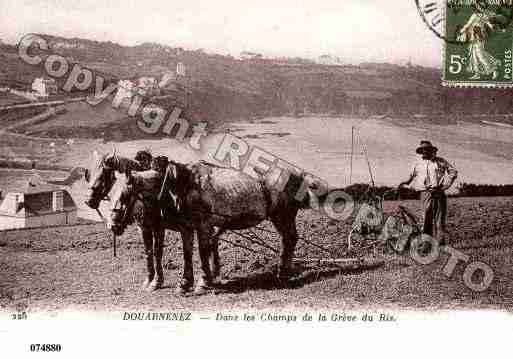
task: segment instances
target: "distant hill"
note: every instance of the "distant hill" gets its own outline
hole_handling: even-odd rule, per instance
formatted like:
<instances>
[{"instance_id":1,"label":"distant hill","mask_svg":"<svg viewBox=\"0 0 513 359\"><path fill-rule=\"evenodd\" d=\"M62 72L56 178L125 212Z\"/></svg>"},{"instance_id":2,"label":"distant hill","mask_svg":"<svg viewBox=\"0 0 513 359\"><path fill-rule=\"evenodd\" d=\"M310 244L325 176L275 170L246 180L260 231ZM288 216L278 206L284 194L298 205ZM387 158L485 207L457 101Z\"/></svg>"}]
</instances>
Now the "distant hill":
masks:
<instances>
[{"instance_id":1,"label":"distant hill","mask_svg":"<svg viewBox=\"0 0 513 359\"><path fill-rule=\"evenodd\" d=\"M357 65L333 65L317 64L309 60L293 58L270 59L259 57L239 58L207 53L202 50L186 50L153 43L145 43L135 46L122 46L116 43L42 35L49 41L52 51L94 70L113 81L149 76L160 78L176 68L178 62L184 63L187 69L186 76L180 80L180 85L189 92L186 104L178 103L187 107L185 112L192 121L209 121L210 126L214 127L226 121L268 116L314 114L318 113L344 116L392 116L398 118L420 114L445 120L439 113L459 115L466 112L495 113L509 113L513 99L509 90L480 92L475 90L445 89L440 86L440 69L379 63L365 63ZM24 64L18 57L14 46L0 45L0 85L21 88L29 86L34 77L42 75L42 68ZM156 102L163 106L175 106L174 93L164 91ZM87 128L87 118L83 125Z\"/></svg>"}]
</instances>

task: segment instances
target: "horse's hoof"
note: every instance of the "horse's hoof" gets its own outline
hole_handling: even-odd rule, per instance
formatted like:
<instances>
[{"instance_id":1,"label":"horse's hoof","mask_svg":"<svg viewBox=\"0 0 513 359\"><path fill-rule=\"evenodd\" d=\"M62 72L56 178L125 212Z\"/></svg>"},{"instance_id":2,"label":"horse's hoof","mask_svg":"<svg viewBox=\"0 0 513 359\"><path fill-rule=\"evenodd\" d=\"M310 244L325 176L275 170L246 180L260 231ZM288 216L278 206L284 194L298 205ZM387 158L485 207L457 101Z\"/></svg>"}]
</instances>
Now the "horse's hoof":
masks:
<instances>
[{"instance_id":1,"label":"horse's hoof","mask_svg":"<svg viewBox=\"0 0 513 359\"><path fill-rule=\"evenodd\" d=\"M141 288L142 289L146 290L152 282L152 280L147 279L142 283Z\"/></svg>"},{"instance_id":2,"label":"horse's hoof","mask_svg":"<svg viewBox=\"0 0 513 359\"><path fill-rule=\"evenodd\" d=\"M191 291L192 287L191 285L180 285L175 288L175 294L179 296L185 296Z\"/></svg>"},{"instance_id":3,"label":"horse's hoof","mask_svg":"<svg viewBox=\"0 0 513 359\"><path fill-rule=\"evenodd\" d=\"M286 276L282 275L283 276L278 276L276 279L276 287L279 288L285 288L289 287L290 283L289 284L290 276Z\"/></svg>"},{"instance_id":4,"label":"horse's hoof","mask_svg":"<svg viewBox=\"0 0 513 359\"><path fill-rule=\"evenodd\" d=\"M163 282L163 280L155 280L155 279L149 283L146 288L146 290L150 292L158 290L158 289L162 288Z\"/></svg>"},{"instance_id":5,"label":"horse's hoof","mask_svg":"<svg viewBox=\"0 0 513 359\"><path fill-rule=\"evenodd\" d=\"M201 296L207 294L212 288L208 286L202 285L200 286L195 286L193 294L196 296Z\"/></svg>"}]
</instances>

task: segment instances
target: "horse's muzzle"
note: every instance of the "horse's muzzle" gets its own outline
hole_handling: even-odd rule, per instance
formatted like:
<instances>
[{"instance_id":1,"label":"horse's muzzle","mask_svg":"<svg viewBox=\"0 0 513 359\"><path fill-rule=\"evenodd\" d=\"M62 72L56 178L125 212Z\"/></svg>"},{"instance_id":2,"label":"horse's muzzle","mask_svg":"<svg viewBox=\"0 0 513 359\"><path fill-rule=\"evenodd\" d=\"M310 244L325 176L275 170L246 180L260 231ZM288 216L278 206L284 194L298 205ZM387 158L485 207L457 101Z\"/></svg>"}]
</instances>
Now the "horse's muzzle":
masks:
<instances>
[{"instance_id":1,"label":"horse's muzzle","mask_svg":"<svg viewBox=\"0 0 513 359\"><path fill-rule=\"evenodd\" d=\"M110 226L110 230L114 233L113 234L117 236L121 236L124 232L124 227L118 224L111 224Z\"/></svg>"},{"instance_id":2,"label":"horse's muzzle","mask_svg":"<svg viewBox=\"0 0 513 359\"><path fill-rule=\"evenodd\" d=\"M91 208L95 210L98 209L101 201L101 195L94 190L90 189L87 194L87 199L85 202L86 205Z\"/></svg>"},{"instance_id":3,"label":"horse's muzzle","mask_svg":"<svg viewBox=\"0 0 513 359\"><path fill-rule=\"evenodd\" d=\"M86 205L92 209L96 209L95 210L99 208L100 201L93 198L90 198L84 202Z\"/></svg>"},{"instance_id":4,"label":"horse's muzzle","mask_svg":"<svg viewBox=\"0 0 513 359\"><path fill-rule=\"evenodd\" d=\"M126 223L124 219L123 211L117 210L113 210L112 213L109 223L107 225L110 229L115 235L119 236L123 234L126 227Z\"/></svg>"}]
</instances>

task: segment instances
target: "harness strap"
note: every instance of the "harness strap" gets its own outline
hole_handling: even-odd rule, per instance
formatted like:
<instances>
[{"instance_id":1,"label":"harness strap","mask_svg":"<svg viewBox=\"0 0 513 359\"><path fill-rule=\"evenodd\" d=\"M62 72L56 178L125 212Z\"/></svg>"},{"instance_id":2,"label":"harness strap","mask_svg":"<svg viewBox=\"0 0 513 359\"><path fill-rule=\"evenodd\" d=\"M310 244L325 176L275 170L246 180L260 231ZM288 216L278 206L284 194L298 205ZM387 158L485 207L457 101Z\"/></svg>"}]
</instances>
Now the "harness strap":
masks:
<instances>
[{"instance_id":1,"label":"harness strap","mask_svg":"<svg viewBox=\"0 0 513 359\"><path fill-rule=\"evenodd\" d=\"M272 199L271 192L267 187L265 181L266 180L261 180L260 182L262 186L264 195L264 197L266 204L266 209L267 215L270 215L271 214L272 204Z\"/></svg>"}]
</instances>

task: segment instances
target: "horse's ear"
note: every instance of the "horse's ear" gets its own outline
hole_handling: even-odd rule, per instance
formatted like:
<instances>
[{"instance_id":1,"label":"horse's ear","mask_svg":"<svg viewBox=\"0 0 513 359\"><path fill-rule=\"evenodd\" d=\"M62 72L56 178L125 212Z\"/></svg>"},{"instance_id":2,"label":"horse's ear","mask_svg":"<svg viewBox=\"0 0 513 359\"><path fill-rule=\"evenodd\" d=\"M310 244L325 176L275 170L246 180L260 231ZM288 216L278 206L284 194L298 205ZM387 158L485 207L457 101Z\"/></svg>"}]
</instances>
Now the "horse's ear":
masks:
<instances>
[{"instance_id":1,"label":"horse's ear","mask_svg":"<svg viewBox=\"0 0 513 359\"><path fill-rule=\"evenodd\" d=\"M96 150L94 150L93 153L93 162L95 166L97 166L105 161L105 159L107 156L107 154L106 153L102 153Z\"/></svg>"},{"instance_id":2,"label":"horse's ear","mask_svg":"<svg viewBox=\"0 0 513 359\"><path fill-rule=\"evenodd\" d=\"M116 162L119 162L118 152L116 147L113 144L113 157Z\"/></svg>"}]
</instances>

